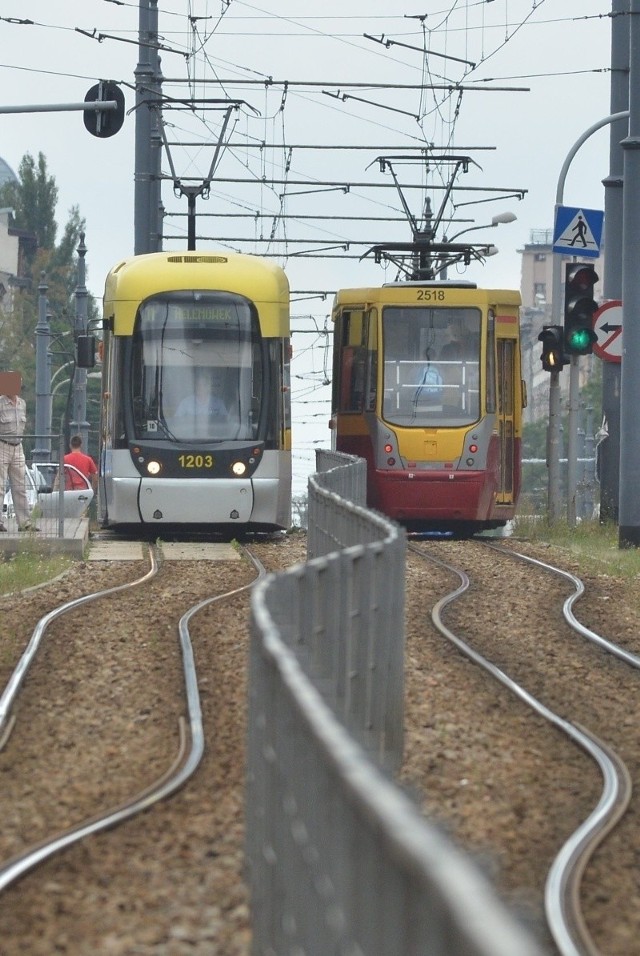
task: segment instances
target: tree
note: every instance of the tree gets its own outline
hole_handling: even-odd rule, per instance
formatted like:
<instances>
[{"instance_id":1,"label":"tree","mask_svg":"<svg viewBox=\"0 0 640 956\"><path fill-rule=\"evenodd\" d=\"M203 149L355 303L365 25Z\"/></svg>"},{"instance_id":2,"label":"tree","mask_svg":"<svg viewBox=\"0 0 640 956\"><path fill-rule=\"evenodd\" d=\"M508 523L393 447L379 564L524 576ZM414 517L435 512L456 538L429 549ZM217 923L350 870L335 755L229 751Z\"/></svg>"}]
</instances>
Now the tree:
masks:
<instances>
[{"instance_id":1,"label":"tree","mask_svg":"<svg viewBox=\"0 0 640 956\"><path fill-rule=\"evenodd\" d=\"M5 368L18 368L22 372L26 394L34 391L35 369L35 328L38 317L38 290L43 272L46 278L51 328L53 336L54 367L63 363L73 354L73 343L69 333L73 328L75 313L74 293L77 283L77 249L81 233L85 230L85 222L76 205L70 209L60 243L56 244L58 229L56 218L58 191L55 178L49 173L45 156L39 152L37 161L27 152L19 164L18 182L10 181L0 188L0 205L14 209L14 227L36 236L37 242L33 248L27 248L21 279L29 280L14 296L12 313L5 315L0 328L0 344L2 348L2 362ZM95 301L89 297L89 319L97 316Z\"/></svg>"},{"instance_id":2,"label":"tree","mask_svg":"<svg viewBox=\"0 0 640 956\"><path fill-rule=\"evenodd\" d=\"M58 190L54 178L48 175L46 159L43 154L39 152L37 165L32 156L27 152L20 162L18 173L19 182L7 182L0 192L0 204L14 209L17 228L33 233L37 238L38 248L54 249L57 230L55 212L58 196Z\"/></svg>"}]
</instances>

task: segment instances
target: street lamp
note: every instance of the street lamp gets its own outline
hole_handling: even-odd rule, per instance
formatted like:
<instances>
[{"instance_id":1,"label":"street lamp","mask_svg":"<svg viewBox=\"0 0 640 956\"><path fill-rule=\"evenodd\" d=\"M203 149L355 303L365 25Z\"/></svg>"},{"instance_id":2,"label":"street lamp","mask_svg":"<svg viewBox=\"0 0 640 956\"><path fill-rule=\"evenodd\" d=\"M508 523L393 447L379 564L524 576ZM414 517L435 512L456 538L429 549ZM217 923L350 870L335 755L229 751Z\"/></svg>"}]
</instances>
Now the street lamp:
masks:
<instances>
[{"instance_id":1,"label":"street lamp","mask_svg":"<svg viewBox=\"0 0 640 956\"><path fill-rule=\"evenodd\" d=\"M452 243L461 236L473 231L496 227L500 224L510 223L517 220L517 216L512 212L508 211L495 215L492 219L490 223L468 227L450 237L443 236L443 244ZM449 263L457 262L460 257L449 259L445 259L444 263L439 271L442 279L447 279L447 270ZM497 254L498 250L494 245L489 245L484 252L485 257Z\"/></svg>"},{"instance_id":2,"label":"street lamp","mask_svg":"<svg viewBox=\"0 0 640 956\"><path fill-rule=\"evenodd\" d=\"M469 227L457 233L451 237L444 237L443 242L454 242L458 237L471 231L484 229L492 227L496 227L500 224L510 223L517 220L517 216L513 213L508 211L506 212L500 213L493 217L491 223Z\"/></svg>"}]
</instances>

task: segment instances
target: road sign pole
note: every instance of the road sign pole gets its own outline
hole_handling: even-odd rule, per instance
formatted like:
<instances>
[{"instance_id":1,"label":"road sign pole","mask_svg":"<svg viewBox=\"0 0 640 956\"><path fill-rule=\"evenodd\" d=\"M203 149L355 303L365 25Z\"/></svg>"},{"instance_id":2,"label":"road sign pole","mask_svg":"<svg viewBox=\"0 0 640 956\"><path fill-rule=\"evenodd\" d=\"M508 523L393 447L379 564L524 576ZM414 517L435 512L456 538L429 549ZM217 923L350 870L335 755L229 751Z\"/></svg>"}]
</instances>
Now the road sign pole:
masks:
<instances>
[{"instance_id":1,"label":"road sign pole","mask_svg":"<svg viewBox=\"0 0 640 956\"><path fill-rule=\"evenodd\" d=\"M572 355L570 362L569 400L567 462L567 522L569 527L573 528L576 524L577 465L578 451L578 419L579 397L579 355Z\"/></svg>"},{"instance_id":2,"label":"road sign pole","mask_svg":"<svg viewBox=\"0 0 640 956\"><path fill-rule=\"evenodd\" d=\"M549 523L556 523L560 519L561 504L559 467L560 459L560 450L561 406L559 372L553 371L550 376L549 409L549 420L547 438L548 495L548 505L547 510Z\"/></svg>"},{"instance_id":3,"label":"road sign pole","mask_svg":"<svg viewBox=\"0 0 640 956\"><path fill-rule=\"evenodd\" d=\"M562 205L567 174L574 157L580 148L591 135L603 127L622 119L629 117L629 111L625 110L608 116L589 127L579 138L568 153L559 174L556 192L556 210ZM561 318L562 280L562 263L559 255L554 252L552 266L552 312L554 324L560 324ZM569 444L571 444L571 433L576 430L575 447L577 447L577 415L572 423L570 415L569 428ZM559 485L551 488L552 476L550 467L549 474L549 497L560 491ZM575 499L576 489L569 486L567 490L567 500ZM570 370L570 376L578 377L578 369L574 372L574 363L572 359ZM570 380L570 396L571 394L571 378ZM550 407L552 398L550 393Z\"/></svg>"}]
</instances>

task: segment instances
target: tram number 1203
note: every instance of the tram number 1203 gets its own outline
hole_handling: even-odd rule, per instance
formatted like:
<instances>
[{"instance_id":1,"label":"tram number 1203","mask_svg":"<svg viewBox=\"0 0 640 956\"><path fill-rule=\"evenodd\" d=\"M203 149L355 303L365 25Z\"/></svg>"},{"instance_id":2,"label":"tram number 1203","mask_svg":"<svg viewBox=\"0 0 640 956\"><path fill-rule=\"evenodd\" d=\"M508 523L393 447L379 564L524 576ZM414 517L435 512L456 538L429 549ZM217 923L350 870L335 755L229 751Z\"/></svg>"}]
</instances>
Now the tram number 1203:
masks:
<instances>
[{"instance_id":1,"label":"tram number 1203","mask_svg":"<svg viewBox=\"0 0 640 956\"><path fill-rule=\"evenodd\" d=\"M204 455L196 454L187 454L178 456L178 461L181 467L185 469L212 469L214 466L214 459L212 455L208 454Z\"/></svg>"}]
</instances>

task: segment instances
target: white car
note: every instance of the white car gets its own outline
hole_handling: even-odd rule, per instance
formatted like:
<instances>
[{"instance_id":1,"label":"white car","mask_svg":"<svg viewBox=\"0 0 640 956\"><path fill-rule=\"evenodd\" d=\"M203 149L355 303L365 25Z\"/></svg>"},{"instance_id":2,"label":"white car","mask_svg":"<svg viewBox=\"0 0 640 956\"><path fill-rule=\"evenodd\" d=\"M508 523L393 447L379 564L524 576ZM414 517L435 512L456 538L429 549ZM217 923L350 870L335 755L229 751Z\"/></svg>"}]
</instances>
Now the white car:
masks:
<instances>
[{"instance_id":1,"label":"white car","mask_svg":"<svg viewBox=\"0 0 640 956\"><path fill-rule=\"evenodd\" d=\"M39 463L31 466L34 484L37 490L37 502L43 517L58 517L59 499L60 495L57 489L57 478L58 466L49 464L43 465ZM65 518L81 518L86 513L94 496L90 481L74 466L68 464L64 464L65 477L73 472L73 484L81 486L70 489L65 487L63 495L63 510Z\"/></svg>"},{"instance_id":2,"label":"white car","mask_svg":"<svg viewBox=\"0 0 640 956\"><path fill-rule=\"evenodd\" d=\"M60 494L57 488L57 479L58 467L57 463L36 463L26 468L26 488L30 509L38 506L39 512L44 518L57 518ZM74 484L81 484L82 487L65 490L63 494L63 518L80 518L84 516L94 496L94 492L88 479L72 465L64 464L65 473L74 472ZM15 517L10 487L4 494L3 514L7 517Z\"/></svg>"}]
</instances>

